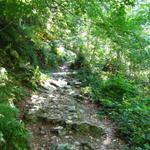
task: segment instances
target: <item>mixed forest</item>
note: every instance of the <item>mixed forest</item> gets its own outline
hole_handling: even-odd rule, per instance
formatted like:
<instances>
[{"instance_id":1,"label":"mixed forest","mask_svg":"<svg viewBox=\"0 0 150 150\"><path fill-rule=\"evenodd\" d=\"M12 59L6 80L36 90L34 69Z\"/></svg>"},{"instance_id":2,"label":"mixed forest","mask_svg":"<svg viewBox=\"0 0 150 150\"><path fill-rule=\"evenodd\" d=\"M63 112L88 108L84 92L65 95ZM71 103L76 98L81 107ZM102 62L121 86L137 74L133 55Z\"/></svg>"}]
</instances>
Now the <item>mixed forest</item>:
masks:
<instances>
[{"instance_id":1,"label":"mixed forest","mask_svg":"<svg viewBox=\"0 0 150 150\"><path fill-rule=\"evenodd\" d=\"M136 150L150 150L150 0L0 0L0 149L5 150L25 150L30 149L28 145L29 140L32 136L25 126L25 122L19 118L19 110L18 103L29 98L32 92L38 91L40 83L44 80L47 73L56 69L64 63L68 63L70 68L77 71L76 77L81 81L81 90L84 95L89 95L100 108L98 114L102 117L108 116L117 126L117 132L127 145L125 149Z\"/></svg>"}]
</instances>

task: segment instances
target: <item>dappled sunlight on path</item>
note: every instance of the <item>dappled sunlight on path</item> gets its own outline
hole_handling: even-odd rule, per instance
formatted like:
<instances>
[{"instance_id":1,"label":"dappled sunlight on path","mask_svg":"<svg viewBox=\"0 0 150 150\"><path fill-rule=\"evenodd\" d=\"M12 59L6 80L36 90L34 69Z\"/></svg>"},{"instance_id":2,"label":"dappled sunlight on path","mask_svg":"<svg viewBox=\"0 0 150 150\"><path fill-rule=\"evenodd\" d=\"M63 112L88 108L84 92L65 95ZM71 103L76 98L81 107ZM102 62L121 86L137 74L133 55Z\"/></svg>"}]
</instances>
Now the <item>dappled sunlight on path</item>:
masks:
<instances>
[{"instance_id":1,"label":"dappled sunlight on path","mask_svg":"<svg viewBox=\"0 0 150 150\"><path fill-rule=\"evenodd\" d=\"M30 144L32 150L65 150L65 148L72 150L114 150L121 149L124 143L115 136L115 126L110 120L106 119L99 119L97 113L99 108L92 101L90 97L82 95L80 91L80 86L81 82L74 77L78 73L75 71L70 71L66 66L59 69L58 72L52 73L49 79L42 83L41 87L38 93L32 95L30 100L27 101L26 108L27 119L33 122L26 124L27 128L31 131L33 135L32 140Z\"/></svg>"}]
</instances>

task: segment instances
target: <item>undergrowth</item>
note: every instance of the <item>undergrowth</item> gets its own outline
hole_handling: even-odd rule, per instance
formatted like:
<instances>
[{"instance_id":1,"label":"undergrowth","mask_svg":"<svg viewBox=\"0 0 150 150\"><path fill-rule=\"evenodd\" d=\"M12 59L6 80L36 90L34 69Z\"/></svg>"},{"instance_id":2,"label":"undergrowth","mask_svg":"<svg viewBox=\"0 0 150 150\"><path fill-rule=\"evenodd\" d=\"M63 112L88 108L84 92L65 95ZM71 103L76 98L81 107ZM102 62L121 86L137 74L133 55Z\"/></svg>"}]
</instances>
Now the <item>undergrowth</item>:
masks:
<instances>
[{"instance_id":1,"label":"undergrowth","mask_svg":"<svg viewBox=\"0 0 150 150\"><path fill-rule=\"evenodd\" d=\"M99 111L100 116L103 115L108 115L115 121L117 126L118 126L118 132L121 137L125 139L128 145L128 149L133 150L150 150L150 116L149 118L150 110L150 98L148 92L148 87L139 86L132 81L128 78L120 74L114 75L108 75L110 76L104 79L103 78L103 77L97 73L89 73L86 68L82 68L78 76L81 81L83 81L82 89L83 93L87 94L88 93L94 99L96 103L103 106Z\"/></svg>"},{"instance_id":2,"label":"undergrowth","mask_svg":"<svg viewBox=\"0 0 150 150\"><path fill-rule=\"evenodd\" d=\"M0 131L1 135L0 140L0 145L1 149L6 150L24 150L28 149L27 142L28 142L27 140L30 136L29 132L25 129L23 122L20 121L16 119L17 115L17 109L9 106L9 105L4 104L0 104Z\"/></svg>"},{"instance_id":3,"label":"undergrowth","mask_svg":"<svg viewBox=\"0 0 150 150\"><path fill-rule=\"evenodd\" d=\"M40 30L36 28L34 30L31 26L25 25L23 26L19 26L13 23L8 27L10 28L5 28L0 31L0 41L3 43L0 46L0 106L0 149L7 150L24 150L28 149L28 145L29 133L25 128L23 122L18 119L18 109L16 108L18 101L23 100L30 94L29 91L37 90L41 81L43 79L43 75L41 72L42 69L46 69L51 70L49 69L55 68L64 61L64 54L59 51L57 43L53 39L49 42L45 42L48 38L48 34L47 34ZM5 22L7 25L7 20L6 19L0 26L5 26Z\"/></svg>"},{"instance_id":4,"label":"undergrowth","mask_svg":"<svg viewBox=\"0 0 150 150\"><path fill-rule=\"evenodd\" d=\"M28 149L28 147L27 140L30 136L29 132L25 129L23 122L17 119L18 115L18 110L15 105L16 102L20 100L27 96L25 89L26 88L23 88L15 78L7 72L5 68L1 68L0 71L0 148L4 150L24 150Z\"/></svg>"}]
</instances>

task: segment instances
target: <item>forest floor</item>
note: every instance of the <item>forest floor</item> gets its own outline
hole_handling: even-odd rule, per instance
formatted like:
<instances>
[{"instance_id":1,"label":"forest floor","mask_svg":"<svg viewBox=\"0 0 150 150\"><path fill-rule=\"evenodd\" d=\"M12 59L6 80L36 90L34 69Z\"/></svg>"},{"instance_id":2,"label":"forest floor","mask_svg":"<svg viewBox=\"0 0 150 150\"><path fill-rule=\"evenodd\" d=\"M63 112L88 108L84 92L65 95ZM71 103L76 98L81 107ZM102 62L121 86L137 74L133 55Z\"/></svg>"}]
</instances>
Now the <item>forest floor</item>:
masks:
<instances>
[{"instance_id":1,"label":"forest floor","mask_svg":"<svg viewBox=\"0 0 150 150\"><path fill-rule=\"evenodd\" d=\"M99 107L97 106L89 96L83 96L81 93L81 89L79 80L75 78L77 71L69 70L67 66L61 66L57 71L52 73L49 77L41 86L40 90L36 93L32 94L30 99L21 104L21 113L26 125L27 129L32 133L32 137L29 142L30 144L31 150L118 150L123 148L124 144L122 140L117 137L116 132L116 127L114 123L110 119L106 118L100 118L98 114Z\"/></svg>"}]
</instances>

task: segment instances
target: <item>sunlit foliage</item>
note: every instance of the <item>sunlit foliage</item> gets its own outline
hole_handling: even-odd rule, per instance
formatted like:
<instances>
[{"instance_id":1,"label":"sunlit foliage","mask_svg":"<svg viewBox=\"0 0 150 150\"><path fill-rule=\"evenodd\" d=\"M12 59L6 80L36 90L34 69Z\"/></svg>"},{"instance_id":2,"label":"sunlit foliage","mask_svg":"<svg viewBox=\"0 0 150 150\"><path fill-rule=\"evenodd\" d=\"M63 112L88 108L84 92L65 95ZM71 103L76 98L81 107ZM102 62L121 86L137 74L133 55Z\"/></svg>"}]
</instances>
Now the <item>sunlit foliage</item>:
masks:
<instances>
[{"instance_id":1,"label":"sunlit foliage","mask_svg":"<svg viewBox=\"0 0 150 150\"><path fill-rule=\"evenodd\" d=\"M36 90L40 76L40 69L49 69L57 66L66 60L65 55L69 49L77 55L76 62L70 66L75 69L79 69L82 73L81 77L85 89L89 89L88 91L93 98L104 106L105 112L118 122L118 127L122 134L127 140L132 149L143 149L148 150L150 146L150 130L148 113L150 113L148 106L150 102L149 98L150 66L150 21L150 4L148 0L100 0L76 0L72 1L66 0L1 0L0 4L0 67L5 68L7 73L1 78L2 71L0 74L0 89L5 91L0 93L0 103L4 103L11 106L15 100L23 96L24 90L18 87L26 86ZM6 141L1 127L0 132L0 143ZM14 148L20 149L20 145ZM61 49L65 50L65 53L60 50ZM140 116L137 120L136 116ZM142 126L144 123L144 129Z\"/></svg>"}]
</instances>

